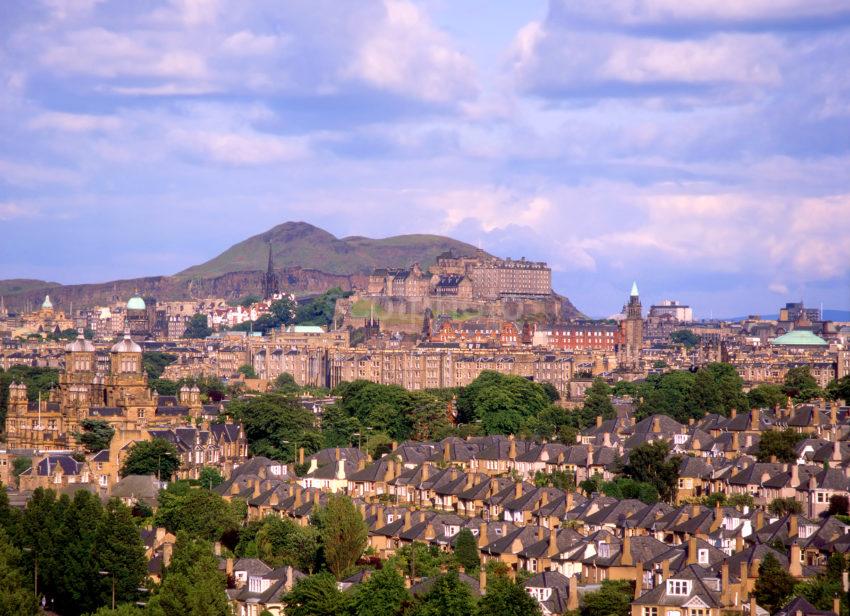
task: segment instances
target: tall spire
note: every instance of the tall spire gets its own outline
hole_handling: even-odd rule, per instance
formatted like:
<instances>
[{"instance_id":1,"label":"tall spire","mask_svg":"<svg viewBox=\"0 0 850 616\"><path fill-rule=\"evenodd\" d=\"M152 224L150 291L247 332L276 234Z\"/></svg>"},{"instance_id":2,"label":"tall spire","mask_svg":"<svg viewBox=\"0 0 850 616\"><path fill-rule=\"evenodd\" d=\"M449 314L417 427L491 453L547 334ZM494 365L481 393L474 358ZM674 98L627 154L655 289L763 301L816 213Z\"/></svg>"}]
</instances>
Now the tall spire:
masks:
<instances>
[{"instance_id":1,"label":"tall spire","mask_svg":"<svg viewBox=\"0 0 850 616\"><path fill-rule=\"evenodd\" d=\"M639 296L638 288L635 280L633 283L631 289L630 296L635 297Z\"/></svg>"},{"instance_id":2,"label":"tall spire","mask_svg":"<svg viewBox=\"0 0 850 616\"><path fill-rule=\"evenodd\" d=\"M264 299L271 299L278 290L277 287L277 279L274 270L272 247L271 240L268 243L268 260L267 269L263 279L263 291Z\"/></svg>"}]
</instances>

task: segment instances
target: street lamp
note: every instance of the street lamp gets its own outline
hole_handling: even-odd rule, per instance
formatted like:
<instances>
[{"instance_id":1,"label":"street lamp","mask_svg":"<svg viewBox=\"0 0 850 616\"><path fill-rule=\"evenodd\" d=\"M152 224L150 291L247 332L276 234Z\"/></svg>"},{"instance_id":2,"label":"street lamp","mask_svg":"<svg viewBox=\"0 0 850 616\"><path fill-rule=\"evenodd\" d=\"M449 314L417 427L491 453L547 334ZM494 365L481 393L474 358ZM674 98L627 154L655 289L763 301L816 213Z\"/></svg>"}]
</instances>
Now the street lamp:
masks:
<instances>
[{"instance_id":1,"label":"street lamp","mask_svg":"<svg viewBox=\"0 0 850 616\"><path fill-rule=\"evenodd\" d=\"M108 571L99 571L99 575L103 576L112 575L112 610L115 610L116 601L115 590L115 574Z\"/></svg>"}]
</instances>

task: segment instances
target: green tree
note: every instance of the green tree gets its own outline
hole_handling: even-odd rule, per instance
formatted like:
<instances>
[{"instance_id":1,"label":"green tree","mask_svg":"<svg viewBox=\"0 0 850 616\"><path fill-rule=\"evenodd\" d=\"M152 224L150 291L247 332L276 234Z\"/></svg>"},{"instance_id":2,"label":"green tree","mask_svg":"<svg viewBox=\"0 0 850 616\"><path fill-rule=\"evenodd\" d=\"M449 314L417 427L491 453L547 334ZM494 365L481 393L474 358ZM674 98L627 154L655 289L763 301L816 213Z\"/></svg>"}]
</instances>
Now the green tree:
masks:
<instances>
[{"instance_id":1,"label":"green tree","mask_svg":"<svg viewBox=\"0 0 850 616\"><path fill-rule=\"evenodd\" d=\"M28 457L22 456L18 456L13 459L12 464L12 475L17 481L20 475L25 471L32 467L32 459Z\"/></svg>"},{"instance_id":2,"label":"green tree","mask_svg":"<svg viewBox=\"0 0 850 616\"><path fill-rule=\"evenodd\" d=\"M243 424L252 455L261 455L285 462L294 462L298 447L304 447L308 454L315 452L320 446L320 436L315 427L313 414L302 406L290 396L275 392L241 400L235 400L228 405L227 412Z\"/></svg>"},{"instance_id":3,"label":"green tree","mask_svg":"<svg viewBox=\"0 0 850 616\"><path fill-rule=\"evenodd\" d=\"M850 373L839 379L832 380L827 386L826 391L827 397L833 400L842 400L850 402Z\"/></svg>"},{"instance_id":4,"label":"green tree","mask_svg":"<svg viewBox=\"0 0 850 616\"><path fill-rule=\"evenodd\" d=\"M600 487L601 492L610 497L620 499L637 499L648 504L653 504L659 501L660 497L659 493L655 485L645 482L639 481L626 477L620 477L611 481L602 483Z\"/></svg>"},{"instance_id":5,"label":"green tree","mask_svg":"<svg viewBox=\"0 0 850 616\"><path fill-rule=\"evenodd\" d=\"M167 366L177 361L177 355L162 352L144 351L142 357L143 367L148 376L149 380L159 379Z\"/></svg>"},{"instance_id":6,"label":"green tree","mask_svg":"<svg viewBox=\"0 0 850 616\"><path fill-rule=\"evenodd\" d=\"M795 402L805 402L823 395L823 391L819 387L808 366L801 366L789 369L785 376L783 387L785 395L793 398Z\"/></svg>"},{"instance_id":7,"label":"green tree","mask_svg":"<svg viewBox=\"0 0 850 616\"><path fill-rule=\"evenodd\" d=\"M292 520L270 516L263 519L254 539L257 547L257 556L272 567L290 565L300 570L309 572L314 570L318 558L319 538L317 530L313 527L301 527Z\"/></svg>"},{"instance_id":8,"label":"green tree","mask_svg":"<svg viewBox=\"0 0 850 616\"><path fill-rule=\"evenodd\" d=\"M472 573L478 570L480 563L480 557L476 538L469 529L463 527L458 534L454 549L454 556L459 565L463 566L467 572Z\"/></svg>"},{"instance_id":9,"label":"green tree","mask_svg":"<svg viewBox=\"0 0 850 616\"><path fill-rule=\"evenodd\" d=\"M732 409L742 409L747 408L748 402L747 397L743 390L743 381L734 366L724 363L714 362L698 370L694 379L692 395L697 414L701 416L710 413L728 415Z\"/></svg>"},{"instance_id":10,"label":"green tree","mask_svg":"<svg viewBox=\"0 0 850 616\"><path fill-rule=\"evenodd\" d=\"M414 612L415 616L466 616L475 613L476 601L469 587L461 581L457 571L453 569L444 574L439 576L434 582L430 590L423 596Z\"/></svg>"},{"instance_id":11,"label":"green tree","mask_svg":"<svg viewBox=\"0 0 850 616\"><path fill-rule=\"evenodd\" d=\"M285 325L289 325L295 322L297 305L293 298L286 296L273 302L270 307L271 312L275 317L279 324Z\"/></svg>"},{"instance_id":12,"label":"green tree","mask_svg":"<svg viewBox=\"0 0 850 616\"><path fill-rule=\"evenodd\" d=\"M782 567L773 554L768 553L760 565L755 585L755 597L758 605L764 608L772 614L779 610L786 602L793 590L795 581L788 571Z\"/></svg>"},{"instance_id":13,"label":"green tree","mask_svg":"<svg viewBox=\"0 0 850 616\"><path fill-rule=\"evenodd\" d=\"M552 404L553 403L560 401L561 397L559 392L551 382L542 382L541 386Z\"/></svg>"},{"instance_id":14,"label":"green tree","mask_svg":"<svg viewBox=\"0 0 850 616\"><path fill-rule=\"evenodd\" d=\"M99 499L87 491L77 491L57 526L57 557L64 565L52 574L52 597L57 611L62 614L76 615L95 610L104 603L101 594L103 582L99 573L100 548L98 541L105 523L103 508Z\"/></svg>"},{"instance_id":15,"label":"green tree","mask_svg":"<svg viewBox=\"0 0 850 616\"><path fill-rule=\"evenodd\" d=\"M774 515L783 516L787 514L798 514L802 513L803 508L801 503L793 497L787 497L785 498L776 498L772 500L768 506L768 510Z\"/></svg>"},{"instance_id":16,"label":"green tree","mask_svg":"<svg viewBox=\"0 0 850 616\"><path fill-rule=\"evenodd\" d=\"M107 421L98 419L84 419L79 423L83 431L75 434L76 437L88 453L95 453L108 448L111 441L116 431Z\"/></svg>"},{"instance_id":17,"label":"green tree","mask_svg":"<svg viewBox=\"0 0 850 616\"><path fill-rule=\"evenodd\" d=\"M512 581L506 577L500 575L495 577L492 581L488 580L488 586L486 594L481 598L479 605L478 616L526 616L541 615L539 603L527 593L521 584Z\"/></svg>"},{"instance_id":18,"label":"green tree","mask_svg":"<svg viewBox=\"0 0 850 616\"><path fill-rule=\"evenodd\" d=\"M274 391L289 395L295 395L300 393L301 389L296 382L292 374L288 373L282 373L274 379L273 387Z\"/></svg>"},{"instance_id":19,"label":"green tree","mask_svg":"<svg viewBox=\"0 0 850 616\"><path fill-rule=\"evenodd\" d=\"M450 432L452 427L448 418L447 404L426 392L409 392L411 404L410 415L412 426L411 438L422 441L439 440L447 436Z\"/></svg>"},{"instance_id":20,"label":"green tree","mask_svg":"<svg viewBox=\"0 0 850 616\"><path fill-rule=\"evenodd\" d=\"M761 384L751 389L747 394L749 408L773 408L784 405L786 401L786 396L783 389L780 385L767 383L768 384Z\"/></svg>"},{"instance_id":21,"label":"green tree","mask_svg":"<svg viewBox=\"0 0 850 616\"><path fill-rule=\"evenodd\" d=\"M314 521L317 527L321 538L324 558L330 571L340 580L354 565L363 553L367 544L367 527L361 515L349 497L339 494L330 494L326 506L319 509L314 515Z\"/></svg>"},{"instance_id":22,"label":"green tree","mask_svg":"<svg viewBox=\"0 0 850 616\"><path fill-rule=\"evenodd\" d=\"M394 567L384 567L374 572L357 590L353 602L353 613L357 616L390 616L402 613L403 609L411 602L411 596L404 584L404 579Z\"/></svg>"},{"instance_id":23,"label":"green tree","mask_svg":"<svg viewBox=\"0 0 850 616\"><path fill-rule=\"evenodd\" d=\"M599 590L584 595L580 611L581 616L628 616L630 612L630 604L633 593L633 583L625 580L604 580Z\"/></svg>"},{"instance_id":24,"label":"green tree","mask_svg":"<svg viewBox=\"0 0 850 616\"><path fill-rule=\"evenodd\" d=\"M223 483L224 478L220 472L214 467L205 466L201 470L198 477L198 483L200 486L209 490Z\"/></svg>"},{"instance_id":25,"label":"green tree","mask_svg":"<svg viewBox=\"0 0 850 616\"><path fill-rule=\"evenodd\" d=\"M615 410L611 401L611 389L602 378L596 378L587 390L585 394L585 402L582 410L583 424L581 427L586 427L594 421L597 416L601 416L604 420L613 419L615 416Z\"/></svg>"},{"instance_id":26,"label":"green tree","mask_svg":"<svg viewBox=\"0 0 850 616\"><path fill-rule=\"evenodd\" d=\"M639 445L631 450L627 464L623 468L623 475L636 481L649 484L656 487L660 498L666 502L673 502L677 493L679 468L681 461L680 456L669 456L669 445L663 441L654 441Z\"/></svg>"},{"instance_id":27,"label":"green tree","mask_svg":"<svg viewBox=\"0 0 850 616\"><path fill-rule=\"evenodd\" d=\"M248 379L254 379L258 378L255 370L252 365L248 364L242 364L237 370L238 373Z\"/></svg>"},{"instance_id":28,"label":"green tree","mask_svg":"<svg viewBox=\"0 0 850 616\"><path fill-rule=\"evenodd\" d=\"M11 544L4 529L0 528L0 615L7 616L26 616L35 615L38 611L37 600L32 587L32 578L27 575L22 565L21 552Z\"/></svg>"},{"instance_id":29,"label":"green tree","mask_svg":"<svg viewBox=\"0 0 850 616\"><path fill-rule=\"evenodd\" d=\"M536 486L541 487L552 487L563 490L570 491L574 491L576 487L573 472L556 470L548 473L539 470L535 473L533 481Z\"/></svg>"},{"instance_id":30,"label":"green tree","mask_svg":"<svg viewBox=\"0 0 850 616\"><path fill-rule=\"evenodd\" d=\"M830 497L830 504L828 512L828 515L840 515L847 516L850 511L850 500L847 496L839 494L835 494Z\"/></svg>"},{"instance_id":31,"label":"green tree","mask_svg":"<svg viewBox=\"0 0 850 616\"><path fill-rule=\"evenodd\" d=\"M342 291L339 287L335 287L321 295L312 299L304 301L299 304L297 309L295 322L304 325L317 325L327 327L332 327L336 303L338 299L346 298L351 296L353 292L347 291Z\"/></svg>"},{"instance_id":32,"label":"green tree","mask_svg":"<svg viewBox=\"0 0 850 616\"><path fill-rule=\"evenodd\" d=\"M639 388L639 394L642 398L636 413L636 419L641 420L654 414L662 414L667 415L681 422L687 422L690 417L698 418L702 416L700 408L694 401L694 385L696 378L695 374L688 371L673 371L662 374L650 374L645 381Z\"/></svg>"},{"instance_id":33,"label":"green tree","mask_svg":"<svg viewBox=\"0 0 850 616\"><path fill-rule=\"evenodd\" d=\"M762 433L758 444L756 453L757 459L761 462L768 462L774 455L779 462L788 463L795 462L797 458L796 447L797 443L804 439L804 435L789 428L782 430L769 430Z\"/></svg>"},{"instance_id":34,"label":"green tree","mask_svg":"<svg viewBox=\"0 0 850 616\"><path fill-rule=\"evenodd\" d=\"M180 460L177 449L172 443L160 438L155 438L150 441L140 441L133 444L120 470L120 474L123 478L128 475L154 475L163 481L169 481L173 474L180 468Z\"/></svg>"},{"instance_id":35,"label":"green tree","mask_svg":"<svg viewBox=\"0 0 850 616\"><path fill-rule=\"evenodd\" d=\"M670 336L672 343L682 345L690 349L700 343L700 337L691 330L684 329L672 332Z\"/></svg>"},{"instance_id":36,"label":"green tree","mask_svg":"<svg viewBox=\"0 0 850 616\"><path fill-rule=\"evenodd\" d=\"M208 541L218 541L228 533L233 533L238 529L242 519L237 508L239 501L228 502L218 495L208 490L190 487L187 482L173 482L166 489L161 491L158 498L159 506L155 516L156 525L165 527L171 532L185 531L190 538Z\"/></svg>"},{"instance_id":37,"label":"green tree","mask_svg":"<svg viewBox=\"0 0 850 616\"><path fill-rule=\"evenodd\" d=\"M145 549L129 508L116 499L111 499L104 508L103 521L97 532L96 549L98 571L105 571L110 573L101 579L101 605L111 601L112 585L114 580L116 602L131 602L138 597L138 590L147 576L147 560L145 556Z\"/></svg>"},{"instance_id":38,"label":"green tree","mask_svg":"<svg viewBox=\"0 0 850 616\"><path fill-rule=\"evenodd\" d=\"M463 389L457 400L458 420L467 424L480 419L485 434L517 434L525 428L528 422L551 404L545 390L538 384L521 377L490 371L483 371L473 382Z\"/></svg>"},{"instance_id":39,"label":"green tree","mask_svg":"<svg viewBox=\"0 0 850 616\"><path fill-rule=\"evenodd\" d=\"M283 597L286 607L286 616L338 616L347 613L350 603L350 598L338 590L336 578L329 573L322 572L299 580L291 591Z\"/></svg>"},{"instance_id":40,"label":"green tree","mask_svg":"<svg viewBox=\"0 0 850 616\"><path fill-rule=\"evenodd\" d=\"M208 319L206 315L198 313L193 316L190 320L187 327L184 332L184 338L201 339L209 337L212 333L212 331L208 324Z\"/></svg>"},{"instance_id":41,"label":"green tree","mask_svg":"<svg viewBox=\"0 0 850 616\"><path fill-rule=\"evenodd\" d=\"M226 581L224 574L220 571L210 544L201 540L192 539L185 531L177 534L172 564L165 571L163 581L158 591L150 600L148 608L152 614L167 616L231 616L231 611L225 591Z\"/></svg>"}]
</instances>

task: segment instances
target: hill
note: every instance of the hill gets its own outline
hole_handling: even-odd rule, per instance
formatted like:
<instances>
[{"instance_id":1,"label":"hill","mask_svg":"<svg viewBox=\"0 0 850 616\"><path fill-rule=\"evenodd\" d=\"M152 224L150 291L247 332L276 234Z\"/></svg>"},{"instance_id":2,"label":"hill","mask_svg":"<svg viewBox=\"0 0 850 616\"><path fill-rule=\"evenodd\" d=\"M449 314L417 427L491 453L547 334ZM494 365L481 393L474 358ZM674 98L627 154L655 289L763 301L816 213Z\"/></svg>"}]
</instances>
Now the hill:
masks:
<instances>
[{"instance_id":1,"label":"hill","mask_svg":"<svg viewBox=\"0 0 850 616\"><path fill-rule=\"evenodd\" d=\"M477 249L472 245L446 237L434 235L402 235L379 239L356 237L337 238L330 233L305 222L286 222L234 245L207 262L189 268L174 275L179 279L211 278L234 272L266 270L269 244L272 249L275 268L284 269L296 267L315 270L336 275L348 275L367 274L378 267L407 267L417 261L424 269L432 264L440 253L451 250L460 255L473 255Z\"/></svg>"}]
</instances>

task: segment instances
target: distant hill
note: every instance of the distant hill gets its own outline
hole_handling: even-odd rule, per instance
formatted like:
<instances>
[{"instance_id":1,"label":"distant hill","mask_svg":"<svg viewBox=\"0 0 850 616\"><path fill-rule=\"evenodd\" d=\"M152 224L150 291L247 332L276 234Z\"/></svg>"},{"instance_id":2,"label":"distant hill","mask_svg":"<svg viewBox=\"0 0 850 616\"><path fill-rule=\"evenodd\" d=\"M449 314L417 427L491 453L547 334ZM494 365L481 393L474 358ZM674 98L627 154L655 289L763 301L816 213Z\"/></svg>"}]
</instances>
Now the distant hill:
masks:
<instances>
[{"instance_id":1,"label":"distant hill","mask_svg":"<svg viewBox=\"0 0 850 616\"><path fill-rule=\"evenodd\" d=\"M460 255L473 255L477 249L472 245L446 237L434 235L404 235L378 239L359 237L337 238L330 233L305 222L286 222L234 245L207 262L191 267L176 274L175 278L211 278L234 272L266 270L268 256L268 245L271 245L275 268L283 269L297 267L338 275L367 274L378 267L407 267L418 261L423 269L433 264L439 254L451 250Z\"/></svg>"}]
</instances>

